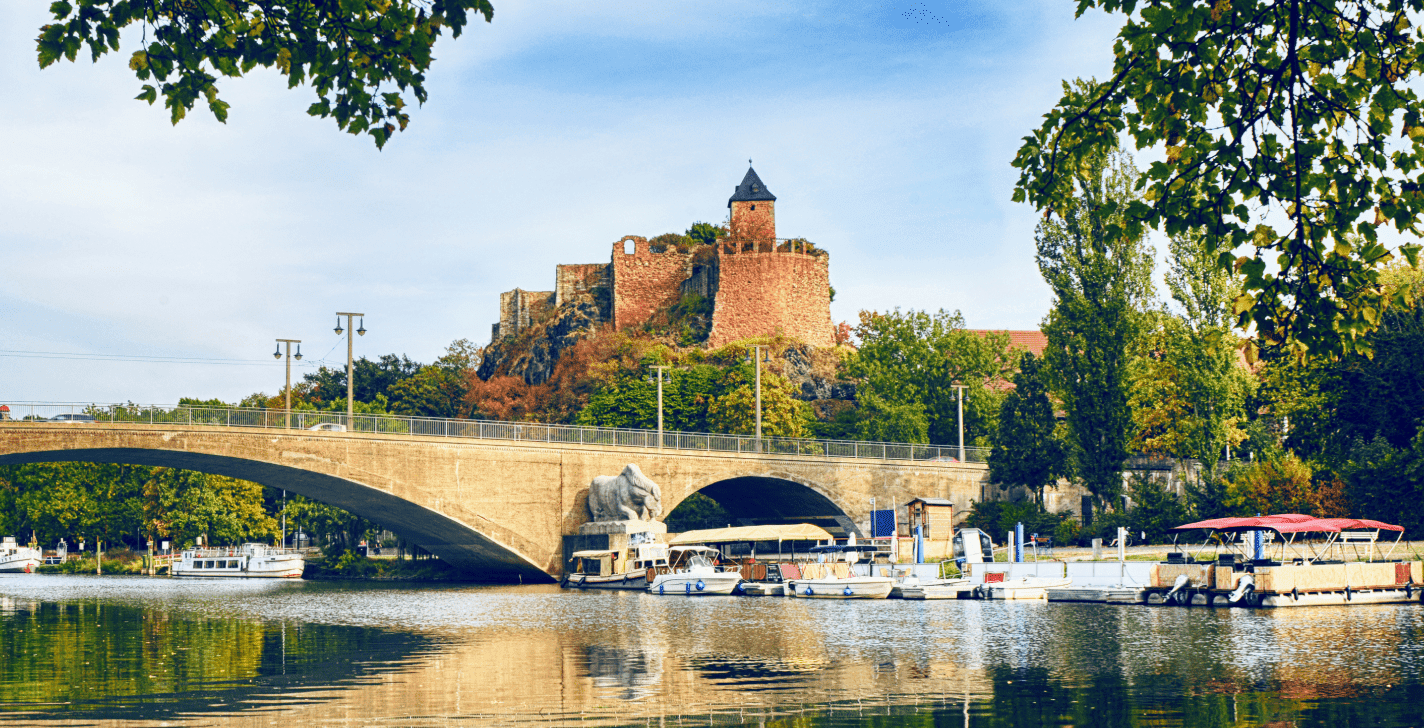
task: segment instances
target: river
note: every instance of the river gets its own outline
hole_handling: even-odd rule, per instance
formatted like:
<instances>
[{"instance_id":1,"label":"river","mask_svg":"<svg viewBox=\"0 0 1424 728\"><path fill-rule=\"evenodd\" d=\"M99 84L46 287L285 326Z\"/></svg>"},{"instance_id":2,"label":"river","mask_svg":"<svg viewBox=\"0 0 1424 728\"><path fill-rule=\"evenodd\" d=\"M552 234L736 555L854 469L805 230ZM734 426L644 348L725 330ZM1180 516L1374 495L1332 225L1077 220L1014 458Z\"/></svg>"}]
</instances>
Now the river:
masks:
<instances>
[{"instance_id":1,"label":"river","mask_svg":"<svg viewBox=\"0 0 1424 728\"><path fill-rule=\"evenodd\" d=\"M16 575L0 577L0 724L107 725L680 726L752 724L813 728L836 726L1424 726L1424 605L1393 605L1264 611L976 601L857 602L731 597L659 597L638 593L567 592L554 587L396 586L357 583L178 580L163 578Z\"/></svg>"}]
</instances>

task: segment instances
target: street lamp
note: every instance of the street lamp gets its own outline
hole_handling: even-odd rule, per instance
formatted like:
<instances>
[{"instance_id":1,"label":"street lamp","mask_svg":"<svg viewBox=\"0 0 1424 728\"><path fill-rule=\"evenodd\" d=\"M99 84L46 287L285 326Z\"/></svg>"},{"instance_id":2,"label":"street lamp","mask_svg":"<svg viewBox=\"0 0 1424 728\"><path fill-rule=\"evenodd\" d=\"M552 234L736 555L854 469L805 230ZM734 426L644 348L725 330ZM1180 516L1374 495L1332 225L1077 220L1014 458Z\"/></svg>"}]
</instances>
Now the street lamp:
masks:
<instances>
[{"instance_id":1,"label":"street lamp","mask_svg":"<svg viewBox=\"0 0 1424 728\"><path fill-rule=\"evenodd\" d=\"M663 449L663 431L664 427L663 412L663 381L664 371L670 367L667 365L657 365L650 367L657 371L657 414L658 448Z\"/></svg>"},{"instance_id":2,"label":"street lamp","mask_svg":"<svg viewBox=\"0 0 1424 728\"><path fill-rule=\"evenodd\" d=\"M958 459L961 463L965 462L964 432L963 409L963 402L965 386L956 382L952 386L957 392L958 447Z\"/></svg>"},{"instance_id":3,"label":"street lamp","mask_svg":"<svg viewBox=\"0 0 1424 728\"><path fill-rule=\"evenodd\" d=\"M286 343L286 362L285 413L284 428L290 429L291 393L291 361L293 357L290 346L294 343L299 344L294 358L301 361L302 357L300 350L300 340L282 339L276 339L278 346L278 350L274 352L274 358L282 358L281 344Z\"/></svg>"},{"instance_id":4,"label":"street lamp","mask_svg":"<svg viewBox=\"0 0 1424 728\"><path fill-rule=\"evenodd\" d=\"M347 412L347 420L346 425L348 429L354 430L354 378L353 355L353 338L348 334L347 379L348 383ZM355 333L364 336L364 313L337 312L338 319L334 331L339 337L343 332L340 317L346 316L346 329L351 329L352 317L361 317L360 327Z\"/></svg>"},{"instance_id":5,"label":"street lamp","mask_svg":"<svg viewBox=\"0 0 1424 728\"><path fill-rule=\"evenodd\" d=\"M756 448L759 453L762 448L761 442L762 436L762 407L761 384L761 365L763 361L770 362L769 354L763 354L761 350L768 347L753 344L747 358L755 365L755 401L756 413L755 426Z\"/></svg>"}]
</instances>

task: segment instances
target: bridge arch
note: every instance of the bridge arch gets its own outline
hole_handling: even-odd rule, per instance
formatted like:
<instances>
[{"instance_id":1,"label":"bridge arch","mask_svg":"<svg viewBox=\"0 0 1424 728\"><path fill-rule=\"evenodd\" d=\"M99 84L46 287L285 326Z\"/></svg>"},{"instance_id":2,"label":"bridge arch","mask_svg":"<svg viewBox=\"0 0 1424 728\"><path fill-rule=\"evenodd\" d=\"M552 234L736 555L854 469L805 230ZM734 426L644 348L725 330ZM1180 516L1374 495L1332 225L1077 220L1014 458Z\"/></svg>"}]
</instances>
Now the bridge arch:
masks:
<instances>
[{"instance_id":1,"label":"bridge arch","mask_svg":"<svg viewBox=\"0 0 1424 728\"><path fill-rule=\"evenodd\" d=\"M664 515L668 515L692 493L697 492L715 501L728 513L733 525L752 525L810 523L821 527L841 539L853 532L860 537L864 536L850 514L853 510L841 503L835 490L791 473L772 471L730 474L723 474L685 492L673 503L664 503Z\"/></svg>"},{"instance_id":2,"label":"bridge arch","mask_svg":"<svg viewBox=\"0 0 1424 728\"><path fill-rule=\"evenodd\" d=\"M154 466L195 471L232 477L290 491L342 509L382 525L483 581L547 583L553 579L536 564L508 543L519 538L487 523L482 532L459 519L358 481L302 468L246 458L179 450L136 448L90 448L24 452L0 455L0 464L79 462Z\"/></svg>"}]
</instances>

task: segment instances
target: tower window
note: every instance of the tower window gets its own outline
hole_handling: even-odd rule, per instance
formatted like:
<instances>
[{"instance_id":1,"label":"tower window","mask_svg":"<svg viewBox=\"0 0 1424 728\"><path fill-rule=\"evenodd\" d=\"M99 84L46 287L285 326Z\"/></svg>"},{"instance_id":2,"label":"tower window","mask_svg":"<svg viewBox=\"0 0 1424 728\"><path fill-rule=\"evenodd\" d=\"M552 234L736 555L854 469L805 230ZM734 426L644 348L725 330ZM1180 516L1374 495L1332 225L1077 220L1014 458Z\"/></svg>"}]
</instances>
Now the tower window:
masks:
<instances>
[{"instance_id":1,"label":"tower window","mask_svg":"<svg viewBox=\"0 0 1424 728\"><path fill-rule=\"evenodd\" d=\"M631 240L625 240L624 243L624 255L631 255L635 254L636 250L636 245L635 241Z\"/></svg>"},{"instance_id":2,"label":"tower window","mask_svg":"<svg viewBox=\"0 0 1424 728\"><path fill-rule=\"evenodd\" d=\"M756 209L756 205L754 204L750 206L751 211L755 211Z\"/></svg>"}]
</instances>

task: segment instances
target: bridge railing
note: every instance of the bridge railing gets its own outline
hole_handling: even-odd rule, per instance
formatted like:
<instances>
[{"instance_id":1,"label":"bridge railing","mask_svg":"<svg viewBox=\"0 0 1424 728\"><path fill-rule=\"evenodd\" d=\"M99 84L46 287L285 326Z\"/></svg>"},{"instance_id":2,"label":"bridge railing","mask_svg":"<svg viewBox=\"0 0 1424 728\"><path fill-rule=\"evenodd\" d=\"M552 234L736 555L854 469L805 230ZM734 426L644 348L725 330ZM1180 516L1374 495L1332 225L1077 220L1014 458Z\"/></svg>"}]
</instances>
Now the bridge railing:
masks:
<instances>
[{"instance_id":1,"label":"bridge railing","mask_svg":"<svg viewBox=\"0 0 1424 728\"><path fill-rule=\"evenodd\" d=\"M855 458L885 460L958 462L958 446L772 437L755 438L750 436L664 431L661 440L655 430L389 415L355 414L348 423L345 412L291 410L290 415L283 409L173 405L32 402L10 404L10 418L17 420L51 421L62 415L87 415L99 422L163 425L196 425L244 428L347 431L383 434L592 445L653 449L737 453L763 453L816 458ZM965 462L986 462L988 448L964 447Z\"/></svg>"}]
</instances>

